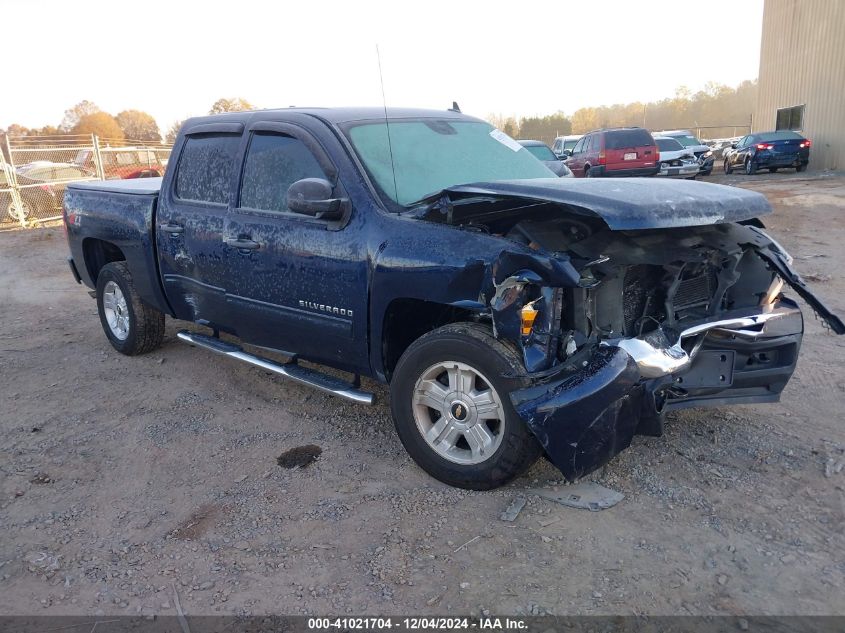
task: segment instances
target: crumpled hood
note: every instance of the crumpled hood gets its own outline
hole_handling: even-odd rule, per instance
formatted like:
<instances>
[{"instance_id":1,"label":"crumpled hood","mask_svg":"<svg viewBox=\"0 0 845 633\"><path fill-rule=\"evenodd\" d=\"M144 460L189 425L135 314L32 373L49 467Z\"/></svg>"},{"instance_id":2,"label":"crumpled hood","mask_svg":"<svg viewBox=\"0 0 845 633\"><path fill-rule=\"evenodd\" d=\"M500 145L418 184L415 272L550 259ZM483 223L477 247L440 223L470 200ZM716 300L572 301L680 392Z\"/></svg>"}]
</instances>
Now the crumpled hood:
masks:
<instances>
[{"instance_id":1,"label":"crumpled hood","mask_svg":"<svg viewBox=\"0 0 845 633\"><path fill-rule=\"evenodd\" d=\"M697 226L747 220L771 213L771 207L763 195L740 188L693 181L649 178L614 178L600 179L548 178L474 183L450 187L442 192L455 202L464 197L476 197L519 198L563 204L572 207L578 212L600 216L612 230L629 230ZM455 207L452 222L460 222L462 213Z\"/></svg>"}]
</instances>

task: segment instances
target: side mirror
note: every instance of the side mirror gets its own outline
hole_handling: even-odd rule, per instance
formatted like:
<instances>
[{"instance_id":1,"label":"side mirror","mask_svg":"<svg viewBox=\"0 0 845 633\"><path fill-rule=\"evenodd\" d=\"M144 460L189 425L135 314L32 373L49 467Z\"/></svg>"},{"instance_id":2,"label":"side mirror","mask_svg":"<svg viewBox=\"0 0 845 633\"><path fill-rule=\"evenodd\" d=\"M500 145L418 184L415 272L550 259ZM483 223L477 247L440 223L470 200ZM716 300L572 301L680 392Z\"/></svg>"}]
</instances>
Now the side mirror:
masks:
<instances>
[{"instance_id":1,"label":"side mirror","mask_svg":"<svg viewBox=\"0 0 845 633\"><path fill-rule=\"evenodd\" d=\"M562 160L567 160L571 155L571 151L569 150L563 150L560 154L561 161Z\"/></svg>"},{"instance_id":2,"label":"side mirror","mask_svg":"<svg viewBox=\"0 0 845 633\"><path fill-rule=\"evenodd\" d=\"M321 219L338 219L342 216L344 203L348 201L344 198L333 198L333 188L330 182L321 178L307 178L294 182L289 188L287 194L287 201L288 207L291 211Z\"/></svg>"},{"instance_id":3,"label":"side mirror","mask_svg":"<svg viewBox=\"0 0 845 633\"><path fill-rule=\"evenodd\" d=\"M731 148L734 149L736 149L738 147L738 143L736 142L732 142L731 144Z\"/></svg>"}]
</instances>

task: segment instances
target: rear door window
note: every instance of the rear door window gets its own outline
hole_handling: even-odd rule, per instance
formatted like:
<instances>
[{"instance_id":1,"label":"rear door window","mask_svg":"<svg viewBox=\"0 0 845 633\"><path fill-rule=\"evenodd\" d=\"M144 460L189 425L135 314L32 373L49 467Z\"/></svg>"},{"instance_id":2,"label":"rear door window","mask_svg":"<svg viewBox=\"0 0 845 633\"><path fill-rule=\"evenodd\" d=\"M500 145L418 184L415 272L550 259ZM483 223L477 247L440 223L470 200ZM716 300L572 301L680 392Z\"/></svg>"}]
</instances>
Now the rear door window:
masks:
<instances>
[{"instance_id":1,"label":"rear door window","mask_svg":"<svg viewBox=\"0 0 845 633\"><path fill-rule=\"evenodd\" d=\"M624 149L629 148L655 145L654 141L650 133L644 129L627 129L625 130L610 130L605 133L605 145L606 149Z\"/></svg>"},{"instance_id":2,"label":"rear door window","mask_svg":"<svg viewBox=\"0 0 845 633\"><path fill-rule=\"evenodd\" d=\"M188 136L181 154L176 176L175 189L176 196L180 199L221 205L228 204L230 187L235 167L235 158L241 137L237 134L219 134L213 133Z\"/></svg>"},{"instance_id":3,"label":"rear door window","mask_svg":"<svg viewBox=\"0 0 845 633\"><path fill-rule=\"evenodd\" d=\"M287 198L287 191L294 182L306 178L328 178L312 153L301 140L290 136L273 133L255 133L250 143L244 165L240 202L239 207L259 210L281 212L288 211Z\"/></svg>"}]
</instances>

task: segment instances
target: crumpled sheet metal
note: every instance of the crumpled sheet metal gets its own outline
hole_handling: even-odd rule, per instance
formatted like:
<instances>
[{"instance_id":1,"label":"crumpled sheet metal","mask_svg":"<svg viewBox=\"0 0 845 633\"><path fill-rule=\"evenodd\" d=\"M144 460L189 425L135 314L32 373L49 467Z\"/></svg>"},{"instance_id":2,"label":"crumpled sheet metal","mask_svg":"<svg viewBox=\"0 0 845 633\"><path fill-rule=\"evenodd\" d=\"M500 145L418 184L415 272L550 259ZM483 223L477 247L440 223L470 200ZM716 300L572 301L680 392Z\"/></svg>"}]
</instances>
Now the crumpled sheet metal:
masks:
<instances>
[{"instance_id":1,"label":"crumpled sheet metal","mask_svg":"<svg viewBox=\"0 0 845 633\"><path fill-rule=\"evenodd\" d=\"M624 494L587 480L558 490L548 489L538 489L533 492L539 496L566 506L581 509L585 509L595 512L612 507L624 499Z\"/></svg>"}]
</instances>

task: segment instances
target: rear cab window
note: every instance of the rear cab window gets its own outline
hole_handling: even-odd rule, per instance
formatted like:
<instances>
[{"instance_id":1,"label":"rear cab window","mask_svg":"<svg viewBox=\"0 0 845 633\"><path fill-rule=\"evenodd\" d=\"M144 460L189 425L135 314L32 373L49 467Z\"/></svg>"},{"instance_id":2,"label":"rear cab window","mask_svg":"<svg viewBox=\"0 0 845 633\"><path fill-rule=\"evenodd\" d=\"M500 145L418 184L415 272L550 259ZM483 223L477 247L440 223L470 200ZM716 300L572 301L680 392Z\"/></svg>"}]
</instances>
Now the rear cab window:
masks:
<instances>
[{"instance_id":1,"label":"rear cab window","mask_svg":"<svg viewBox=\"0 0 845 633\"><path fill-rule=\"evenodd\" d=\"M241 138L241 134L225 133L209 133L188 136L180 156L175 179L175 194L180 200L220 205L228 205L229 193L234 173L236 155Z\"/></svg>"},{"instance_id":2,"label":"rear cab window","mask_svg":"<svg viewBox=\"0 0 845 633\"><path fill-rule=\"evenodd\" d=\"M623 130L610 130L605 133L605 149L613 149L617 150L622 149L649 146L655 146L654 140L650 133L644 129L627 129Z\"/></svg>"}]
</instances>

